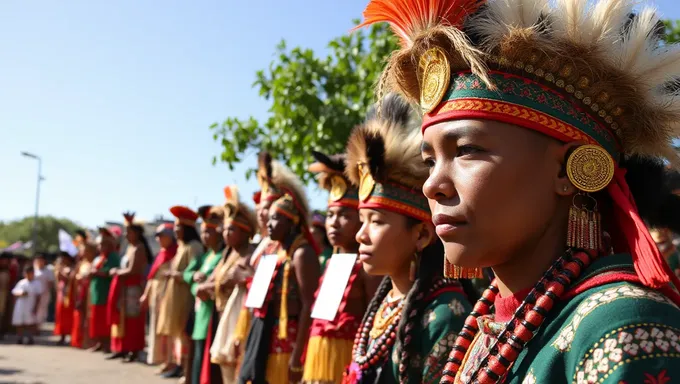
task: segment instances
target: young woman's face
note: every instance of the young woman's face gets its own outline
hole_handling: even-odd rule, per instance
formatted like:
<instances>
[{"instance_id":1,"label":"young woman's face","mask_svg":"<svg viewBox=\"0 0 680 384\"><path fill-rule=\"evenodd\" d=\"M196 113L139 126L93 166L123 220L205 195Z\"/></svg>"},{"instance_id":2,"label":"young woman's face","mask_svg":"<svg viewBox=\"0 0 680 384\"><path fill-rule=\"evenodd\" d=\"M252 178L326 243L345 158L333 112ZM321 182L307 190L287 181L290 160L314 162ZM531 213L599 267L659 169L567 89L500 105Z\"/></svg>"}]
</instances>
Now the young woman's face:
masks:
<instances>
[{"instance_id":1,"label":"young woman's face","mask_svg":"<svg viewBox=\"0 0 680 384\"><path fill-rule=\"evenodd\" d=\"M257 208L257 215L258 225L261 231L268 231L268 222L270 214L269 212L272 202L268 200L262 200Z\"/></svg>"},{"instance_id":2,"label":"young woman's face","mask_svg":"<svg viewBox=\"0 0 680 384\"><path fill-rule=\"evenodd\" d=\"M225 243L227 246L236 248L241 246L249 240L249 233L248 233L240 227L236 225L232 222L227 224L223 232L223 236Z\"/></svg>"},{"instance_id":3,"label":"young woman's face","mask_svg":"<svg viewBox=\"0 0 680 384\"><path fill-rule=\"evenodd\" d=\"M410 261L414 259L417 249L418 234L415 227L409 227L407 218L403 215L385 210L363 209L358 210L362 226L356 234L356 240L359 244L359 257L363 264L364 270L370 275L394 275L410 269Z\"/></svg>"},{"instance_id":4,"label":"young woman's face","mask_svg":"<svg viewBox=\"0 0 680 384\"><path fill-rule=\"evenodd\" d=\"M211 248L217 245L221 237L221 230L218 234L218 230L216 228L203 226L201 230L201 238L203 242L207 247Z\"/></svg>"},{"instance_id":5,"label":"young woman's face","mask_svg":"<svg viewBox=\"0 0 680 384\"><path fill-rule=\"evenodd\" d=\"M131 227L128 227L127 226L125 236L126 234L126 239L128 242L133 244L137 242L138 238L138 234L135 229Z\"/></svg>"},{"instance_id":6,"label":"young woman's face","mask_svg":"<svg viewBox=\"0 0 680 384\"><path fill-rule=\"evenodd\" d=\"M291 219L277 212L277 210L272 207L269 211L269 216L267 226L270 238L276 241L284 241L291 231L293 223Z\"/></svg>"},{"instance_id":7,"label":"young woman's face","mask_svg":"<svg viewBox=\"0 0 680 384\"><path fill-rule=\"evenodd\" d=\"M566 195L563 170L566 147L554 139L531 130L493 121L471 120L460 120L440 123L427 128L423 135L422 156L430 168L430 175L422 189L429 202L437 234L443 242L449 262L464 267L489 267L505 263L537 242L551 221L559 219L558 208L561 194Z\"/></svg>"},{"instance_id":8,"label":"young woman's face","mask_svg":"<svg viewBox=\"0 0 680 384\"><path fill-rule=\"evenodd\" d=\"M356 234L361 227L361 222L358 210L354 208L336 206L328 208L326 220L326 230L328 239L333 247L341 247L346 249L353 248L356 244Z\"/></svg>"},{"instance_id":9,"label":"young woman's face","mask_svg":"<svg viewBox=\"0 0 680 384\"><path fill-rule=\"evenodd\" d=\"M176 224L174 227L175 234L177 239L183 239L184 232L184 228L183 225L179 224Z\"/></svg>"},{"instance_id":10,"label":"young woman's face","mask_svg":"<svg viewBox=\"0 0 680 384\"><path fill-rule=\"evenodd\" d=\"M157 240L161 248L169 248L173 243L173 239L170 235L163 233L156 236Z\"/></svg>"}]
</instances>

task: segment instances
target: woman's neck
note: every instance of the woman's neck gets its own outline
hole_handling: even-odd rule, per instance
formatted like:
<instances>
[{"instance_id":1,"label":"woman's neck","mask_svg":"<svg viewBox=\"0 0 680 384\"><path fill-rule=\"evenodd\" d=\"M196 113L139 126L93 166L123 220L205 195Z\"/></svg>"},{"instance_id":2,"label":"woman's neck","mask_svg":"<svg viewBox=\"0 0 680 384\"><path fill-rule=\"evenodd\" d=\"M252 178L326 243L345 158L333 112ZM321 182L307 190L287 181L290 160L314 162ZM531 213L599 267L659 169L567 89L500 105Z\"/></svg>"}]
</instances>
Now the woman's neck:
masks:
<instances>
[{"instance_id":1,"label":"woman's neck","mask_svg":"<svg viewBox=\"0 0 680 384\"><path fill-rule=\"evenodd\" d=\"M410 279L410 275L409 270L406 270L405 273L399 272L400 273L391 274L390 277L392 281L393 289L392 287L393 294L392 298L400 298L406 296L411 287L412 287L413 283Z\"/></svg>"},{"instance_id":2,"label":"woman's neck","mask_svg":"<svg viewBox=\"0 0 680 384\"><path fill-rule=\"evenodd\" d=\"M217 253L220 249L219 244L216 244L208 246L208 250L209 249L214 252Z\"/></svg>"},{"instance_id":3,"label":"woman's neck","mask_svg":"<svg viewBox=\"0 0 680 384\"><path fill-rule=\"evenodd\" d=\"M248 241L246 241L236 247L234 247L234 249L237 253L241 257L247 254L248 249L250 245Z\"/></svg>"},{"instance_id":4,"label":"woman's neck","mask_svg":"<svg viewBox=\"0 0 680 384\"><path fill-rule=\"evenodd\" d=\"M284 249L288 250L292 245L295 240L298 236L299 235L297 231L291 231L290 234L280 243L282 244Z\"/></svg>"},{"instance_id":5,"label":"woman's neck","mask_svg":"<svg viewBox=\"0 0 680 384\"><path fill-rule=\"evenodd\" d=\"M358 253L359 244L358 243L354 243L350 246L338 246L338 252L341 253L347 253L354 254Z\"/></svg>"},{"instance_id":6,"label":"woman's neck","mask_svg":"<svg viewBox=\"0 0 680 384\"><path fill-rule=\"evenodd\" d=\"M513 256L508 258L506 262L492 267L497 280L500 297L508 297L519 291L529 288L536 284L557 258L564 253L566 243L567 219L566 214L563 221L559 217L548 224L544 231L536 236L533 240L523 247L513 252Z\"/></svg>"}]
</instances>

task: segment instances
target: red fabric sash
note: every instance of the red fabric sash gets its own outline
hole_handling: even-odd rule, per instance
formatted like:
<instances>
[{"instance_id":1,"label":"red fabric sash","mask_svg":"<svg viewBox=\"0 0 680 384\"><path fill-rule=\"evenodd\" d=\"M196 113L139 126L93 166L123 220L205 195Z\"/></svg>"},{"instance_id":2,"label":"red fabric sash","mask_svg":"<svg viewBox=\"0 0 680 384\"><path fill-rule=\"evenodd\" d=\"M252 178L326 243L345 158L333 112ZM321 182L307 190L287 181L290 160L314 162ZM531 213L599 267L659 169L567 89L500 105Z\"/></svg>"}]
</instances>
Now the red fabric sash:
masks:
<instances>
[{"instance_id":1,"label":"red fabric sash","mask_svg":"<svg viewBox=\"0 0 680 384\"><path fill-rule=\"evenodd\" d=\"M175 242L174 244L167 248L161 248L153 263L147 276L148 281L149 280L153 279L159 268L164 264L172 260L172 259L176 254L178 246Z\"/></svg>"}]
</instances>

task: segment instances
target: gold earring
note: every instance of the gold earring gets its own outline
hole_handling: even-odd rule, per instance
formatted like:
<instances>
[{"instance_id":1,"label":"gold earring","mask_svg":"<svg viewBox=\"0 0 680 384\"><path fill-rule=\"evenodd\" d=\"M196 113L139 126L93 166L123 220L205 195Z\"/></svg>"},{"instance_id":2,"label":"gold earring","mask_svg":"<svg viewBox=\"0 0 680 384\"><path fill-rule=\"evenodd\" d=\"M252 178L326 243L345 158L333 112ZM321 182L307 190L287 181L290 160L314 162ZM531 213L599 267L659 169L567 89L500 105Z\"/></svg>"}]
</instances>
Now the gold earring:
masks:
<instances>
[{"instance_id":1,"label":"gold earring","mask_svg":"<svg viewBox=\"0 0 680 384\"><path fill-rule=\"evenodd\" d=\"M466 279L483 278L483 272L482 268L466 268L455 265L449 262L445 254L444 260L444 264L443 277L449 279L459 279L463 278Z\"/></svg>"},{"instance_id":2,"label":"gold earring","mask_svg":"<svg viewBox=\"0 0 680 384\"><path fill-rule=\"evenodd\" d=\"M417 271L419 259L419 255L416 251L414 254L414 258L411 262L410 265L409 274L409 278L411 282L415 281L417 275Z\"/></svg>"}]
</instances>

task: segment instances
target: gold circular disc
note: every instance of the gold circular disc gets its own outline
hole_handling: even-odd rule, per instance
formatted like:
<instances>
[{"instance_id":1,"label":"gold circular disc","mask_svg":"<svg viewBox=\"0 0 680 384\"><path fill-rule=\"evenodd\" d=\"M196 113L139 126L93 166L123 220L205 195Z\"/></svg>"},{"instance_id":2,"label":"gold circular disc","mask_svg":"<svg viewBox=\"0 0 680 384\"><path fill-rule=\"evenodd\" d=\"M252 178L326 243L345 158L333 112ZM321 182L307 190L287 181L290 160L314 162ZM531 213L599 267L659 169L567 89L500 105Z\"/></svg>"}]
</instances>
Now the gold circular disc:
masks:
<instances>
[{"instance_id":1,"label":"gold circular disc","mask_svg":"<svg viewBox=\"0 0 680 384\"><path fill-rule=\"evenodd\" d=\"M361 175L359 190L358 193L361 201L366 201L370 196L375 186L375 181L370 173L371 172L366 172Z\"/></svg>"},{"instance_id":2,"label":"gold circular disc","mask_svg":"<svg viewBox=\"0 0 680 384\"><path fill-rule=\"evenodd\" d=\"M331 185L330 196L331 201L337 201L343 198L347 190L347 184L341 176L337 176L337 175L332 177L331 181Z\"/></svg>"},{"instance_id":3,"label":"gold circular disc","mask_svg":"<svg viewBox=\"0 0 680 384\"><path fill-rule=\"evenodd\" d=\"M450 66L447 58L443 50L438 47L434 47L427 50L419 59L419 68L421 76L420 80L420 103L421 107L425 113L429 113L438 106L447 92L449 87L450 77Z\"/></svg>"},{"instance_id":4,"label":"gold circular disc","mask_svg":"<svg viewBox=\"0 0 680 384\"><path fill-rule=\"evenodd\" d=\"M610 154L604 148L594 145L583 145L574 150L567 160L567 174L572 184L581 191L588 192L596 192L605 188L611 181L614 175L614 162Z\"/></svg>"}]
</instances>

